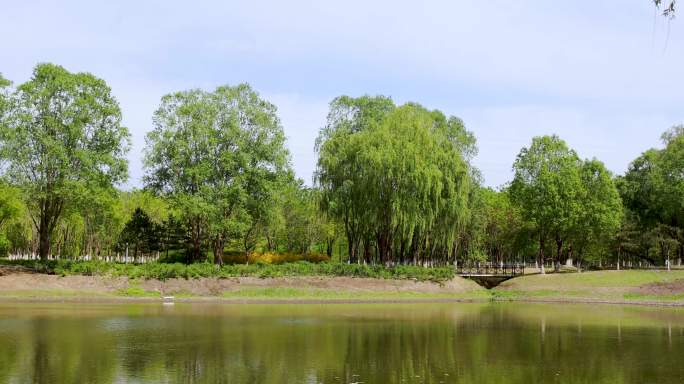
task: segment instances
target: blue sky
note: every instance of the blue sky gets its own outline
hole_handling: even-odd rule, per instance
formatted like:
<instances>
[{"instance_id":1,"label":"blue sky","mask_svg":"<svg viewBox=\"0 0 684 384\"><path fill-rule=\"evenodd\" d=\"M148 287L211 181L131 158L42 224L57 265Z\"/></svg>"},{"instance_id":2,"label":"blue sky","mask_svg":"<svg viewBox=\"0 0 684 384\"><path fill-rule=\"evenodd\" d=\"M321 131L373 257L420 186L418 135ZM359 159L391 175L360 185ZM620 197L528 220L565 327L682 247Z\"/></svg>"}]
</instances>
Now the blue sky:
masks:
<instances>
[{"instance_id":1,"label":"blue sky","mask_svg":"<svg viewBox=\"0 0 684 384\"><path fill-rule=\"evenodd\" d=\"M684 17L670 21L657 15L649 0L563 1L271 1L24 1L4 1L0 18L0 73L17 84L27 80L36 62L55 62L72 71L88 71L108 81L121 105L125 124L133 134L129 186L140 186L143 173L141 162L145 133L151 129L151 117L164 93L197 87L211 89L218 85L248 82L264 97L278 106L297 175L310 184L315 165L314 140L325 119L328 102L337 95L385 94L399 103L414 101L462 118L478 139L479 153L474 162L482 171L487 185L495 187L511 180L511 166L517 153L536 135L557 133L585 158L598 157L615 173L624 173L630 161L647 148L659 145L659 135L670 126L684 122Z\"/></svg>"}]
</instances>

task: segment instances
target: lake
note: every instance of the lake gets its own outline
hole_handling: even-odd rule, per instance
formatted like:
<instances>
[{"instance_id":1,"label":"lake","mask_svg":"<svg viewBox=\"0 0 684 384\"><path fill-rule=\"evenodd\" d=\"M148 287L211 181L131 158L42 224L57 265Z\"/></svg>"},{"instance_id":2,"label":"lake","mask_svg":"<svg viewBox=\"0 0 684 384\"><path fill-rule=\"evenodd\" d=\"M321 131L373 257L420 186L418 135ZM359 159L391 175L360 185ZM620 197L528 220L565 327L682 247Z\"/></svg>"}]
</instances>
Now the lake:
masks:
<instances>
[{"instance_id":1,"label":"lake","mask_svg":"<svg viewBox=\"0 0 684 384\"><path fill-rule=\"evenodd\" d=\"M602 305L495 303L471 304L330 304L326 305L200 304L82 304L0 303L0 383L148 383L168 382L191 383L611 383L684 383L684 309Z\"/></svg>"}]
</instances>

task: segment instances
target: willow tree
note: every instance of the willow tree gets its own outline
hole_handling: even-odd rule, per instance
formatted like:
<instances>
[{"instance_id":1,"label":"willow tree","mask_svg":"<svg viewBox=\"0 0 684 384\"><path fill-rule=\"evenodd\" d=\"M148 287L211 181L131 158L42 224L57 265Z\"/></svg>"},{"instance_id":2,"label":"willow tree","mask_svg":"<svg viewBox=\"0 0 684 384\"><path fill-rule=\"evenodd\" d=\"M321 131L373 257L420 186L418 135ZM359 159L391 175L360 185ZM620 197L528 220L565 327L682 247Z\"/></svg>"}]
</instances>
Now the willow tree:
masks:
<instances>
[{"instance_id":1,"label":"willow tree","mask_svg":"<svg viewBox=\"0 0 684 384\"><path fill-rule=\"evenodd\" d=\"M344 222L349 246L349 256L352 261L391 263L398 262L444 262L451 256L458 229L468 214L468 193L471 187L470 170L464 156L464 149L475 142L458 119L445 117L441 112L428 110L417 104L408 104L395 108L388 98L367 96L357 99L342 97L332 102L327 126L322 130L318 146L319 156L316 180L322 191L323 207Z\"/></svg>"},{"instance_id":2,"label":"willow tree","mask_svg":"<svg viewBox=\"0 0 684 384\"><path fill-rule=\"evenodd\" d=\"M364 96L357 98L341 96L331 102L326 124L321 130L316 142L316 147L319 157L315 178L317 183L321 186L321 207L332 216L338 218L343 222L348 248L348 255L351 261L358 261L362 239L368 228L367 210L365 204L365 191L360 187L365 176L356 157L360 149L358 140L352 140L352 135L373 129L381 123L388 113L395 109L395 105L389 98L382 96Z\"/></svg>"},{"instance_id":3,"label":"willow tree","mask_svg":"<svg viewBox=\"0 0 684 384\"><path fill-rule=\"evenodd\" d=\"M104 192L113 193L113 185L124 181L127 176L127 163L125 156L129 146L129 132L121 124L121 110L107 83L88 73L71 73L60 66L49 64L39 64L35 68L31 79L17 88L11 95L8 116L0 131L0 157L7 162L7 174L14 185L21 188L34 225L39 237L39 256L46 259L51 252L51 238L56 225L67 207L76 205L85 206L89 204L91 197Z\"/></svg>"},{"instance_id":4,"label":"willow tree","mask_svg":"<svg viewBox=\"0 0 684 384\"><path fill-rule=\"evenodd\" d=\"M146 183L150 188L169 198L187 223L191 250L189 261L200 260L203 239L209 239L216 263L221 263L224 246L229 239L247 240L264 216L262 210L269 200L272 192L271 184L289 167L288 154L284 146L285 137L274 105L264 100L246 83L234 87L226 86L218 87L213 93L197 89L165 95L153 119L155 129L147 135L147 147L145 155Z\"/></svg>"}]
</instances>

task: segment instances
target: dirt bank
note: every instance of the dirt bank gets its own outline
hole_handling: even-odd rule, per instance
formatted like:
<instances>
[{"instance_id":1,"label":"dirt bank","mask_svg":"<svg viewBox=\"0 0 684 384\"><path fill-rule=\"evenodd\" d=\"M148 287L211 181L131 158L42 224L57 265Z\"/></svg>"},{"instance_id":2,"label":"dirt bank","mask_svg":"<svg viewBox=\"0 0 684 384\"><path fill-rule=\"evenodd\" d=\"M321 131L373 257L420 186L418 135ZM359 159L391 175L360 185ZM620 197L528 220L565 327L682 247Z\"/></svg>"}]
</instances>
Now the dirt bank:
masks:
<instances>
[{"instance_id":1,"label":"dirt bank","mask_svg":"<svg viewBox=\"0 0 684 384\"><path fill-rule=\"evenodd\" d=\"M164 296L172 296L186 299L190 298L255 299L295 299L300 298L325 300L382 299L458 299L487 296L485 290L472 281L460 278L455 278L444 283L364 278L338 277L292 277L270 278L245 277L221 279L214 278L154 280L133 280L123 277L83 276L61 276L33 273L29 270L13 267L0 267L0 298L43 298L50 297L62 299L75 298L111 298L115 297L160 298Z\"/></svg>"}]
</instances>

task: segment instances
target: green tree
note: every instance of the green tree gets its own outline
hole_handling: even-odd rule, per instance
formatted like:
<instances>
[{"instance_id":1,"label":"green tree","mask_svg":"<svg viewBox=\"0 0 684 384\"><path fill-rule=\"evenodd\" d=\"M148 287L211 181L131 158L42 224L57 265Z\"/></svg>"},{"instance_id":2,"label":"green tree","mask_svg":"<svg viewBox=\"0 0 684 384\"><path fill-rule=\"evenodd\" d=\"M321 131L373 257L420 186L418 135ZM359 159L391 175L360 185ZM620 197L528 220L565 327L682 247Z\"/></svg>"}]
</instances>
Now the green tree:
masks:
<instances>
[{"instance_id":1,"label":"green tree","mask_svg":"<svg viewBox=\"0 0 684 384\"><path fill-rule=\"evenodd\" d=\"M526 235L526 226L520 209L511 202L509 190L495 191L489 188L481 188L479 192L481 204L474 209L474 215L481 215L482 228L478 231L481 238L480 242L486 254L490 257L492 261L501 263L508 260L515 259L526 251L520 239Z\"/></svg>"},{"instance_id":2,"label":"green tree","mask_svg":"<svg viewBox=\"0 0 684 384\"><path fill-rule=\"evenodd\" d=\"M549 237L556 241L556 258L559 263L563 245L578 221L578 217L581 212L581 204L582 186L580 176L580 160L574 151L570 149L564 141L554 135L533 138L531 146L527 148L523 148L515 160L513 167L515 174L510 188L512 198L515 204L521 208L526 219L533 223L536 229L539 245L539 258L542 273L544 273L544 267L546 242Z\"/></svg>"},{"instance_id":3,"label":"green tree","mask_svg":"<svg viewBox=\"0 0 684 384\"><path fill-rule=\"evenodd\" d=\"M16 188L11 186L0 180L0 232L5 225L22 213L23 208L23 204L20 199L20 191Z\"/></svg>"},{"instance_id":4,"label":"green tree","mask_svg":"<svg viewBox=\"0 0 684 384\"><path fill-rule=\"evenodd\" d=\"M150 254L161 249L163 229L159 224L155 223L145 211L140 208L136 208L129 220L125 225L119 236L118 243L118 249L122 251L133 250L133 257L136 258L140 255Z\"/></svg>"},{"instance_id":5,"label":"green tree","mask_svg":"<svg viewBox=\"0 0 684 384\"><path fill-rule=\"evenodd\" d=\"M684 174L684 126L673 126L661 136L665 147L661 149L652 148L643 153L631 163L625 176L619 179L620 193L625 205L640 231L638 236L632 241L640 243L641 257L651 263L668 261L671 254L680 259L684 256L684 239L682 234L684 227Z\"/></svg>"},{"instance_id":6,"label":"green tree","mask_svg":"<svg viewBox=\"0 0 684 384\"><path fill-rule=\"evenodd\" d=\"M607 249L620 228L623 217L623 211L622 202L616 186L611 174L606 168L604 164L596 159L582 161L580 176L582 187L580 198L581 210L574 229L568 254L569 258L577 257L579 267L587 250L600 248Z\"/></svg>"},{"instance_id":7,"label":"green tree","mask_svg":"<svg viewBox=\"0 0 684 384\"><path fill-rule=\"evenodd\" d=\"M469 214L469 194L473 186L472 171L466 158L474 151L474 139L458 118L446 118L440 111L430 111L417 104L411 103L395 108L388 98L364 96L358 99L339 97L332 102L327 124L321 131L317 146L319 157L316 178L322 194L322 207L331 217L344 223L350 260L355 262L406 263L425 263L444 262L454 257L459 233L467 221Z\"/></svg>"},{"instance_id":8,"label":"green tree","mask_svg":"<svg viewBox=\"0 0 684 384\"><path fill-rule=\"evenodd\" d=\"M264 205L269 201L273 183L289 168L289 156L284 146L285 137L274 105L264 100L245 83L235 87L223 86L212 92L193 90L166 95L154 117L155 128L147 137L147 147L145 155L146 183L152 190L169 197L188 225L191 243L190 261L200 260L203 239L211 242L215 262L221 263L224 246L230 238L240 237L248 245L262 222Z\"/></svg>"},{"instance_id":9,"label":"green tree","mask_svg":"<svg viewBox=\"0 0 684 384\"><path fill-rule=\"evenodd\" d=\"M0 157L8 162L7 173L11 181L21 189L39 238L39 253L41 258L46 259L51 251L51 236L68 204L85 204L95 190L111 190L113 185L124 181L127 176L127 163L125 155L129 147L129 134L127 129L121 125L121 111L107 84L89 73L71 73L59 66L51 64L39 64L35 68L31 79L18 87L12 96L9 120L0 133Z\"/></svg>"}]
</instances>

